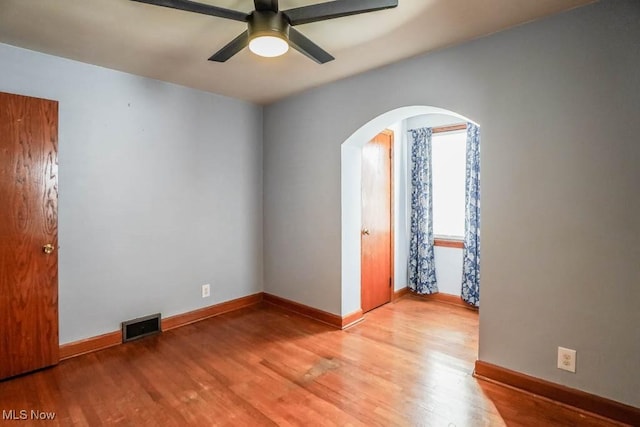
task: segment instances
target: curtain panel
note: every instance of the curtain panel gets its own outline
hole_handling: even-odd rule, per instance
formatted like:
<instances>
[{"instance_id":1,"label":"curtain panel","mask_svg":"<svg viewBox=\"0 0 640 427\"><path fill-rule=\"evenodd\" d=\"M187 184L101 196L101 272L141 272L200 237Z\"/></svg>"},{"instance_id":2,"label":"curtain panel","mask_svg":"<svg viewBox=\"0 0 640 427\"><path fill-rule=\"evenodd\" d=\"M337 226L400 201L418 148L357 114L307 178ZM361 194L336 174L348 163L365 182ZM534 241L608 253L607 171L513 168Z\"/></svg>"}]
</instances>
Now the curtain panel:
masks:
<instances>
[{"instance_id":1,"label":"curtain panel","mask_svg":"<svg viewBox=\"0 0 640 427\"><path fill-rule=\"evenodd\" d=\"M461 295L463 300L473 306L479 307L480 279L480 130L478 126L468 122L467 127L466 154L465 207L465 230L463 256L463 266Z\"/></svg>"},{"instance_id":2,"label":"curtain panel","mask_svg":"<svg viewBox=\"0 0 640 427\"><path fill-rule=\"evenodd\" d=\"M432 128L427 128L410 130L412 139L411 156L411 207L410 230L410 242L408 266L408 275L409 289L419 294L430 294L438 292L435 269L434 248L433 223L432 190Z\"/></svg>"}]
</instances>

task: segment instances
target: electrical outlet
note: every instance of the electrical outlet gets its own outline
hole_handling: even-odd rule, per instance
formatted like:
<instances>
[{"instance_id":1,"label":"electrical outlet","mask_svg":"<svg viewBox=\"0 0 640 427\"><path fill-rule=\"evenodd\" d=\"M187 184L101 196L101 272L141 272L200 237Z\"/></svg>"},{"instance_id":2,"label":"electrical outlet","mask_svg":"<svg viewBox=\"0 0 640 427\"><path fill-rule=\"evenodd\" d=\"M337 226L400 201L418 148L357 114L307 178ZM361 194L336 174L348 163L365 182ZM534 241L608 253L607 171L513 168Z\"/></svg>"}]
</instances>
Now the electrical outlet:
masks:
<instances>
[{"instance_id":1,"label":"electrical outlet","mask_svg":"<svg viewBox=\"0 0 640 427\"><path fill-rule=\"evenodd\" d=\"M558 356L557 365L558 369L565 370L574 373L576 372L576 350L564 348L562 347L558 347Z\"/></svg>"},{"instance_id":2,"label":"electrical outlet","mask_svg":"<svg viewBox=\"0 0 640 427\"><path fill-rule=\"evenodd\" d=\"M210 284L203 284L202 287L201 292L202 290L202 298L205 298L210 297Z\"/></svg>"}]
</instances>

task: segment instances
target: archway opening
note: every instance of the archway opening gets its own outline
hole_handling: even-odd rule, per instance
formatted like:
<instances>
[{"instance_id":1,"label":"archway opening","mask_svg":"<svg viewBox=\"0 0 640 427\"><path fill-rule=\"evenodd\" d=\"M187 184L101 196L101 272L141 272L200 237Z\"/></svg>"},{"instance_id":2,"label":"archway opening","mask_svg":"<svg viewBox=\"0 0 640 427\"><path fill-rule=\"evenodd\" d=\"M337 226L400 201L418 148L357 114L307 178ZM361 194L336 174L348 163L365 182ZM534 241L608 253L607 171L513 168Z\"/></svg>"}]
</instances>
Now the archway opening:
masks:
<instances>
[{"instance_id":1,"label":"archway opening","mask_svg":"<svg viewBox=\"0 0 640 427\"><path fill-rule=\"evenodd\" d=\"M389 111L374 118L355 131L341 146L341 258L342 264L341 279L341 312L343 317L361 310L361 235L362 223L361 190L362 186L361 177L362 170L361 155L363 146L384 129L391 128L399 136L406 136L410 120L419 123L423 122L439 126L455 122L474 122L474 121L450 110L431 106L406 106ZM402 150L402 138L395 138L398 149L394 158L394 199L393 203L395 239L394 263L395 267L393 284L397 290L407 286L406 275L407 247L408 231L406 221L407 203L408 197L406 191L400 184L408 164L406 150Z\"/></svg>"}]
</instances>

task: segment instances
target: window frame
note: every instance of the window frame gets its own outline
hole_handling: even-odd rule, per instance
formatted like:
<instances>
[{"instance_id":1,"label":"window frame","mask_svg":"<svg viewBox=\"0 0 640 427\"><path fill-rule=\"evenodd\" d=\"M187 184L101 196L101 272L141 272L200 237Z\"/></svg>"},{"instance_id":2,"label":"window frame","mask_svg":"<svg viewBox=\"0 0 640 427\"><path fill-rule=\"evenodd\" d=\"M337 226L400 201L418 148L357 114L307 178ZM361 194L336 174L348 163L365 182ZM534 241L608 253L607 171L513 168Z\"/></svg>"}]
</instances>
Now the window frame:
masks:
<instances>
[{"instance_id":1,"label":"window frame","mask_svg":"<svg viewBox=\"0 0 640 427\"><path fill-rule=\"evenodd\" d=\"M434 235L434 246L441 247L455 248L464 249L464 237L460 238L456 236L438 235ZM445 133L461 131L467 129L467 124L465 123L456 124L448 125L437 127L432 128L432 134L441 133Z\"/></svg>"}]
</instances>

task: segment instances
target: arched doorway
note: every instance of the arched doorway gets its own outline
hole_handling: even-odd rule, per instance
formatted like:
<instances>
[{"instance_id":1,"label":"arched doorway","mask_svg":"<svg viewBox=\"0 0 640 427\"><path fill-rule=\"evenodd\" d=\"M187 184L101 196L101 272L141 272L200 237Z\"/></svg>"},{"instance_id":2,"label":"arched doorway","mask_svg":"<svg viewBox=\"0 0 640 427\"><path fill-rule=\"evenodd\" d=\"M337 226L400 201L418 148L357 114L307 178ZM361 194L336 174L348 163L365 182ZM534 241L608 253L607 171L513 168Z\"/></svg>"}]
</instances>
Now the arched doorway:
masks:
<instances>
[{"instance_id":1,"label":"arched doorway","mask_svg":"<svg viewBox=\"0 0 640 427\"><path fill-rule=\"evenodd\" d=\"M429 106L408 106L392 110L378 116L366 123L350 136L341 146L341 240L342 256L341 283L342 301L341 311L343 315L357 312L361 307L361 246L360 233L362 228L361 189L361 152L363 146L385 128L392 127L396 124L413 117L431 115L437 115L453 117L462 122L474 122L468 118L446 109ZM398 277L406 277L403 260L402 245L396 244L403 238L402 233L395 232L396 243L394 256L396 260L394 283L398 286L406 286L402 279L398 280ZM399 201L403 196L400 191L393 210L397 210ZM396 162L403 161L401 157ZM405 128L399 132L406 132Z\"/></svg>"}]
</instances>

